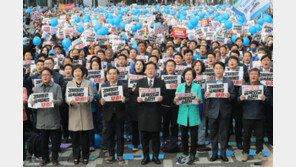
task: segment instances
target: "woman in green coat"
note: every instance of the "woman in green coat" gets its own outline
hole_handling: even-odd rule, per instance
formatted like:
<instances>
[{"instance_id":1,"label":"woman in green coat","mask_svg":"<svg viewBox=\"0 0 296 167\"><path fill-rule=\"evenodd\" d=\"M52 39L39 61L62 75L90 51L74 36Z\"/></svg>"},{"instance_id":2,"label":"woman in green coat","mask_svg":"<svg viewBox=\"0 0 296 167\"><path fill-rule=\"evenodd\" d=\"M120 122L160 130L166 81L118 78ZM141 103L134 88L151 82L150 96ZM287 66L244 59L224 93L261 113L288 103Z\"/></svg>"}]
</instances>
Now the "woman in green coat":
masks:
<instances>
[{"instance_id":1,"label":"woman in green coat","mask_svg":"<svg viewBox=\"0 0 296 167\"><path fill-rule=\"evenodd\" d=\"M180 124L183 153L183 154L188 155L188 131L190 131L191 145L189 160L188 160L187 164L191 164L194 162L195 158L197 144L197 140L198 126L200 123L200 118L199 109L198 105L194 104L190 104L192 105L180 105L179 108L177 123ZM197 93L197 96L195 100L199 103L198 104L202 103L202 94L200 85L193 82L196 76L196 73L194 69L190 68L186 68L183 73L183 78L184 78L186 82L182 84L178 85L176 92L177 93ZM179 101L178 97L175 97L174 99L175 103Z\"/></svg>"}]
</instances>

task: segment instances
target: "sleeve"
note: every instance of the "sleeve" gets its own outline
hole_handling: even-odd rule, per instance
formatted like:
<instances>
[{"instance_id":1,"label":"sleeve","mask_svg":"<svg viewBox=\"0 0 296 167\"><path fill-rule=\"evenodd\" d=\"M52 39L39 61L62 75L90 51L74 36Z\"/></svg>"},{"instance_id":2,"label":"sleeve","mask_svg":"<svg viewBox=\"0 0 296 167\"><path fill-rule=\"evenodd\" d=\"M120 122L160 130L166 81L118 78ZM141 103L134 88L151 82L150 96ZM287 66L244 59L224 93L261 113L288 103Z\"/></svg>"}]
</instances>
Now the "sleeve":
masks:
<instances>
[{"instance_id":1,"label":"sleeve","mask_svg":"<svg viewBox=\"0 0 296 167\"><path fill-rule=\"evenodd\" d=\"M57 99L55 99L56 101L56 105L59 106L62 104L63 100L62 91L60 86L58 84L57 87Z\"/></svg>"},{"instance_id":2,"label":"sleeve","mask_svg":"<svg viewBox=\"0 0 296 167\"><path fill-rule=\"evenodd\" d=\"M89 102L87 103L91 103L93 101L94 97L93 92L93 88L91 82L89 82L88 87L88 95L90 98Z\"/></svg>"},{"instance_id":3,"label":"sleeve","mask_svg":"<svg viewBox=\"0 0 296 167\"><path fill-rule=\"evenodd\" d=\"M233 83L233 82L229 80L228 85L228 91L230 94L230 100L233 101L237 99L235 99L236 97L235 89Z\"/></svg>"},{"instance_id":4,"label":"sleeve","mask_svg":"<svg viewBox=\"0 0 296 167\"><path fill-rule=\"evenodd\" d=\"M28 101L27 89L25 88L23 88L23 104L26 104Z\"/></svg>"},{"instance_id":5,"label":"sleeve","mask_svg":"<svg viewBox=\"0 0 296 167\"><path fill-rule=\"evenodd\" d=\"M139 95L139 87L141 80L138 80L136 86L134 94L138 97Z\"/></svg>"},{"instance_id":6,"label":"sleeve","mask_svg":"<svg viewBox=\"0 0 296 167\"><path fill-rule=\"evenodd\" d=\"M246 82L250 81L249 80L249 76L248 71L246 66L243 66L243 70L244 74L243 73L243 78L245 81Z\"/></svg>"},{"instance_id":7,"label":"sleeve","mask_svg":"<svg viewBox=\"0 0 296 167\"><path fill-rule=\"evenodd\" d=\"M59 83L58 83L60 86L63 93L64 94L66 90L66 81L65 83L64 78L61 74L59 78Z\"/></svg>"},{"instance_id":8,"label":"sleeve","mask_svg":"<svg viewBox=\"0 0 296 167\"><path fill-rule=\"evenodd\" d=\"M125 103L129 101L130 100L129 95L129 91L126 85L127 84L123 84L123 94L126 98L126 99Z\"/></svg>"},{"instance_id":9,"label":"sleeve","mask_svg":"<svg viewBox=\"0 0 296 167\"><path fill-rule=\"evenodd\" d=\"M242 86L239 88L238 95L237 99L238 103L243 104L241 103L245 102L240 100L240 96L242 95Z\"/></svg>"},{"instance_id":10,"label":"sleeve","mask_svg":"<svg viewBox=\"0 0 296 167\"><path fill-rule=\"evenodd\" d=\"M167 98L166 93L167 92L164 81L162 79L161 82L161 96L163 96L163 101L165 97L166 98Z\"/></svg>"},{"instance_id":11,"label":"sleeve","mask_svg":"<svg viewBox=\"0 0 296 167\"><path fill-rule=\"evenodd\" d=\"M264 86L264 90L263 94L266 96L266 100L262 102L267 103L271 103L271 99L272 100L270 92L267 86Z\"/></svg>"},{"instance_id":12,"label":"sleeve","mask_svg":"<svg viewBox=\"0 0 296 167\"><path fill-rule=\"evenodd\" d=\"M201 100L200 104L203 103L203 98L202 91L200 85L196 85L198 86L197 89L197 98L198 96Z\"/></svg>"},{"instance_id":13,"label":"sleeve","mask_svg":"<svg viewBox=\"0 0 296 167\"><path fill-rule=\"evenodd\" d=\"M65 101L70 107L70 102L67 98L66 92L67 93L65 90L65 94L64 92L65 96ZM67 90L67 87L69 87L69 83L70 83L69 81L66 87Z\"/></svg>"}]
</instances>

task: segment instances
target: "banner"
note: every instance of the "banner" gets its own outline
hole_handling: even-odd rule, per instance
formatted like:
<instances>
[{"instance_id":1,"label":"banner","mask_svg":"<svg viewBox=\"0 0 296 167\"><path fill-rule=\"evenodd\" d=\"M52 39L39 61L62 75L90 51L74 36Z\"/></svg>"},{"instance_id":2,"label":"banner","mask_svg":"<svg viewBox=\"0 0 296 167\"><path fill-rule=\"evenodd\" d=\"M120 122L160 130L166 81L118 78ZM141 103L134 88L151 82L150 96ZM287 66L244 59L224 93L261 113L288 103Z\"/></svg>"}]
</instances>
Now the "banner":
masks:
<instances>
[{"instance_id":1,"label":"banner","mask_svg":"<svg viewBox=\"0 0 296 167\"><path fill-rule=\"evenodd\" d=\"M179 38L177 37L182 38L186 38L186 28L173 27L172 29L173 33L173 37L175 38Z\"/></svg>"},{"instance_id":2,"label":"banner","mask_svg":"<svg viewBox=\"0 0 296 167\"><path fill-rule=\"evenodd\" d=\"M178 102L175 103L178 105L196 105L199 103L195 100L197 97L197 93L195 92L193 93L176 93L176 97L178 98Z\"/></svg>"},{"instance_id":3,"label":"banner","mask_svg":"<svg viewBox=\"0 0 296 167\"><path fill-rule=\"evenodd\" d=\"M88 70L88 79L92 80L94 83L103 83L104 81L104 71L103 69L101 70Z\"/></svg>"},{"instance_id":4,"label":"banner","mask_svg":"<svg viewBox=\"0 0 296 167\"><path fill-rule=\"evenodd\" d=\"M242 66L238 66L236 70L237 71L232 71L228 68L227 67L224 73L224 77L228 78L233 81L233 84L236 85L242 85L241 79L242 81L243 77L243 68Z\"/></svg>"},{"instance_id":5,"label":"banner","mask_svg":"<svg viewBox=\"0 0 296 167\"><path fill-rule=\"evenodd\" d=\"M200 85L202 89L205 89L206 82L208 78L208 76L206 75L198 75L200 76L196 76L196 78L192 81Z\"/></svg>"},{"instance_id":6,"label":"banner","mask_svg":"<svg viewBox=\"0 0 296 167\"><path fill-rule=\"evenodd\" d=\"M271 86L272 88L273 84L273 72L261 72L260 75L260 80L261 84L265 85L266 86Z\"/></svg>"},{"instance_id":7,"label":"banner","mask_svg":"<svg viewBox=\"0 0 296 167\"><path fill-rule=\"evenodd\" d=\"M143 102L158 102L158 97L162 96L160 94L160 88L139 88L139 98L140 96L143 100Z\"/></svg>"},{"instance_id":8,"label":"banner","mask_svg":"<svg viewBox=\"0 0 296 167\"><path fill-rule=\"evenodd\" d=\"M104 98L106 102L120 101L122 100L123 92L122 86L120 84L120 86L104 87L101 88L101 89L102 98Z\"/></svg>"},{"instance_id":9,"label":"banner","mask_svg":"<svg viewBox=\"0 0 296 167\"><path fill-rule=\"evenodd\" d=\"M181 81L181 75L161 75L161 79L165 82L166 89L177 89L179 83L180 85Z\"/></svg>"},{"instance_id":10,"label":"banner","mask_svg":"<svg viewBox=\"0 0 296 167\"><path fill-rule=\"evenodd\" d=\"M228 83L219 84L213 83L208 83L207 85L207 89L206 91L210 92L210 96L209 94L208 98L225 98L225 93L229 92L228 91Z\"/></svg>"},{"instance_id":11,"label":"banner","mask_svg":"<svg viewBox=\"0 0 296 167\"><path fill-rule=\"evenodd\" d=\"M232 10L239 15L244 18L245 21L253 20L256 17L268 9L270 5L270 0L238 0L234 6L233 6Z\"/></svg>"},{"instance_id":12,"label":"banner","mask_svg":"<svg viewBox=\"0 0 296 167\"><path fill-rule=\"evenodd\" d=\"M119 76L118 80L127 80L128 79L129 67L117 67L117 68L119 72Z\"/></svg>"},{"instance_id":13,"label":"banner","mask_svg":"<svg viewBox=\"0 0 296 167\"><path fill-rule=\"evenodd\" d=\"M72 4L61 4L60 2L59 6L59 10L70 10L74 9L75 5L74 1Z\"/></svg>"},{"instance_id":14,"label":"banner","mask_svg":"<svg viewBox=\"0 0 296 167\"><path fill-rule=\"evenodd\" d=\"M133 88L136 84L138 80L147 77L144 75L137 75L129 74L128 77L128 88Z\"/></svg>"},{"instance_id":15,"label":"banner","mask_svg":"<svg viewBox=\"0 0 296 167\"><path fill-rule=\"evenodd\" d=\"M87 102L88 91L88 87L67 87L66 92L66 96L68 101L70 101L74 100L76 102Z\"/></svg>"},{"instance_id":16,"label":"banner","mask_svg":"<svg viewBox=\"0 0 296 167\"><path fill-rule=\"evenodd\" d=\"M55 105L51 102L53 99L53 94L52 92L48 92L46 93L34 93L29 96L28 103L28 107L31 108L37 109L40 108L53 108L54 106ZM31 104L31 100L33 100L35 104L32 106Z\"/></svg>"},{"instance_id":17,"label":"banner","mask_svg":"<svg viewBox=\"0 0 296 167\"><path fill-rule=\"evenodd\" d=\"M260 98L262 94L263 96L263 85L242 85L242 95L246 96L245 97L245 100L261 100Z\"/></svg>"}]
</instances>

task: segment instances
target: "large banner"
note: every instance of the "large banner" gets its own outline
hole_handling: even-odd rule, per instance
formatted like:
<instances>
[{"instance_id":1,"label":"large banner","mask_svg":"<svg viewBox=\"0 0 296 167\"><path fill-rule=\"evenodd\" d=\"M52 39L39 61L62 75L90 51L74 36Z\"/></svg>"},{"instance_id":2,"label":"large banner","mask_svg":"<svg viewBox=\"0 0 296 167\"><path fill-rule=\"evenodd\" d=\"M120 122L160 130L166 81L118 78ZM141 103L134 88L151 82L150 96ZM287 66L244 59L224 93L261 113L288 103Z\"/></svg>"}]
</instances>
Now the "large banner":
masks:
<instances>
[{"instance_id":1,"label":"large banner","mask_svg":"<svg viewBox=\"0 0 296 167\"><path fill-rule=\"evenodd\" d=\"M245 21L253 20L254 18L262 13L268 9L270 5L270 0L238 0L235 5L234 5L232 10L236 13L241 16L245 19Z\"/></svg>"},{"instance_id":2,"label":"large banner","mask_svg":"<svg viewBox=\"0 0 296 167\"><path fill-rule=\"evenodd\" d=\"M69 4L61 4L60 2L59 6L59 10L70 10L74 9L75 5L75 3Z\"/></svg>"},{"instance_id":3,"label":"large banner","mask_svg":"<svg viewBox=\"0 0 296 167\"><path fill-rule=\"evenodd\" d=\"M86 6L91 7L92 5L92 0L83 0L83 4Z\"/></svg>"}]
</instances>

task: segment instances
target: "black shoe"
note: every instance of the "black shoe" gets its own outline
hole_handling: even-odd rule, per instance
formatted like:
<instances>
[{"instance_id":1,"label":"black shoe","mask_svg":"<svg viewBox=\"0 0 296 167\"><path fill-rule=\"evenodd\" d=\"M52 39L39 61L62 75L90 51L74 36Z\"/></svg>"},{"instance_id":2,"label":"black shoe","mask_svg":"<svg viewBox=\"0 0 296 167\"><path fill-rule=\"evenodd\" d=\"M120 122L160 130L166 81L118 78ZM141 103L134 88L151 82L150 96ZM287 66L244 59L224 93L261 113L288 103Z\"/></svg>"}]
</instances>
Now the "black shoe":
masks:
<instances>
[{"instance_id":1,"label":"black shoe","mask_svg":"<svg viewBox=\"0 0 296 167\"><path fill-rule=\"evenodd\" d=\"M88 159L83 159L83 162L82 163L86 165L88 164Z\"/></svg>"},{"instance_id":2,"label":"black shoe","mask_svg":"<svg viewBox=\"0 0 296 167\"><path fill-rule=\"evenodd\" d=\"M48 159L43 159L41 163L40 162L39 166L44 166L48 164L49 162L50 164L50 160Z\"/></svg>"},{"instance_id":3,"label":"black shoe","mask_svg":"<svg viewBox=\"0 0 296 167\"><path fill-rule=\"evenodd\" d=\"M195 155L191 155L190 154L189 159L187 163L187 165L192 165L195 160Z\"/></svg>"},{"instance_id":4,"label":"black shoe","mask_svg":"<svg viewBox=\"0 0 296 167\"><path fill-rule=\"evenodd\" d=\"M53 160L52 162L53 166L58 166L59 164L60 163L56 160Z\"/></svg>"},{"instance_id":5,"label":"black shoe","mask_svg":"<svg viewBox=\"0 0 296 167\"><path fill-rule=\"evenodd\" d=\"M155 164L161 164L160 160L158 159L158 155L156 156L155 154L152 159L153 162L154 160Z\"/></svg>"},{"instance_id":6,"label":"black shoe","mask_svg":"<svg viewBox=\"0 0 296 167\"><path fill-rule=\"evenodd\" d=\"M149 163L150 161L150 160L149 156L148 156L144 157L144 158L141 162L142 165L145 165Z\"/></svg>"},{"instance_id":7,"label":"black shoe","mask_svg":"<svg viewBox=\"0 0 296 167\"><path fill-rule=\"evenodd\" d=\"M221 156L219 157L223 160L221 161L227 162L230 160L225 156Z\"/></svg>"},{"instance_id":8,"label":"black shoe","mask_svg":"<svg viewBox=\"0 0 296 167\"><path fill-rule=\"evenodd\" d=\"M210 161L215 161L219 158L218 157L217 155L212 155L212 158L211 156Z\"/></svg>"},{"instance_id":9,"label":"black shoe","mask_svg":"<svg viewBox=\"0 0 296 167\"><path fill-rule=\"evenodd\" d=\"M240 151L241 149L242 151L243 147L241 142L237 142L237 147Z\"/></svg>"},{"instance_id":10,"label":"black shoe","mask_svg":"<svg viewBox=\"0 0 296 167\"><path fill-rule=\"evenodd\" d=\"M74 159L74 163L75 165L79 164L79 159Z\"/></svg>"}]
</instances>

